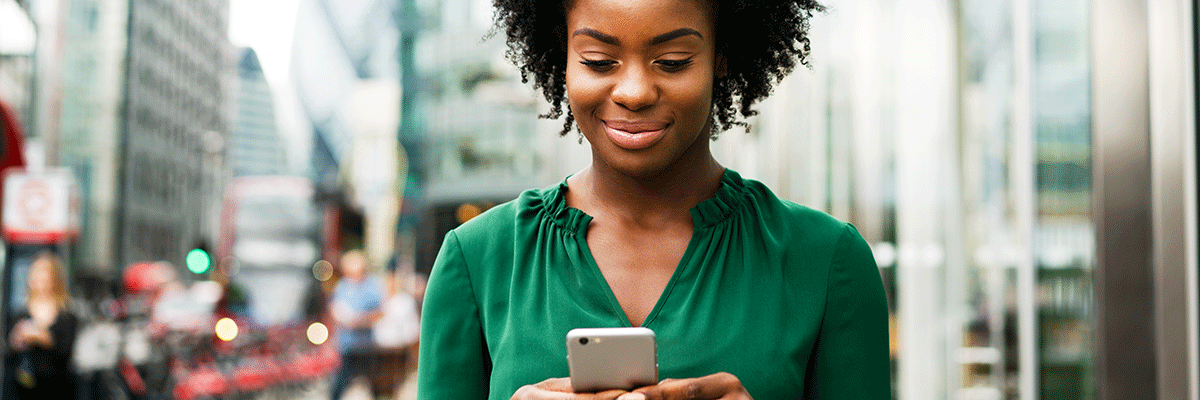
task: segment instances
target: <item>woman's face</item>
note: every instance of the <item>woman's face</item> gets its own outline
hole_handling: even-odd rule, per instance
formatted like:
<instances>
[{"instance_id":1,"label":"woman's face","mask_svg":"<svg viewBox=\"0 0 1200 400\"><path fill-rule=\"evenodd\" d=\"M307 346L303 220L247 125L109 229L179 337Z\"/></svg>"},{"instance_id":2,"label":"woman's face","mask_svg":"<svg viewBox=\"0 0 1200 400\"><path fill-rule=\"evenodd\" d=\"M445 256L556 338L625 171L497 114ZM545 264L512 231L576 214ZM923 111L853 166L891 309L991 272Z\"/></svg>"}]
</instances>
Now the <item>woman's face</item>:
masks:
<instances>
[{"instance_id":1,"label":"woman's face","mask_svg":"<svg viewBox=\"0 0 1200 400\"><path fill-rule=\"evenodd\" d=\"M51 295L54 287L54 277L50 267L47 261L39 260L33 263L30 268L28 278L29 291L31 295L40 296Z\"/></svg>"},{"instance_id":2,"label":"woman's face","mask_svg":"<svg viewBox=\"0 0 1200 400\"><path fill-rule=\"evenodd\" d=\"M626 175L638 177L652 177L690 156L706 156L716 59L714 25L706 0L575 0L570 2L567 14L567 56L566 85L570 107L583 134L592 146L594 161Z\"/></svg>"}]
</instances>

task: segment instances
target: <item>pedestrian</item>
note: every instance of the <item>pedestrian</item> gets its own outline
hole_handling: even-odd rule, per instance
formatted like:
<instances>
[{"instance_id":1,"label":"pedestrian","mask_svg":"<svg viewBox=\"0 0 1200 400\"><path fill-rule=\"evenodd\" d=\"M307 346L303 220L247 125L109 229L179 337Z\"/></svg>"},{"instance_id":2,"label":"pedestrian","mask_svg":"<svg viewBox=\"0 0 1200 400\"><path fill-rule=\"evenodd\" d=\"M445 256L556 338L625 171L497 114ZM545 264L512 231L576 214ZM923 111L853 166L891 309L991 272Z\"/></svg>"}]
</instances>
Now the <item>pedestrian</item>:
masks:
<instances>
[{"instance_id":1,"label":"pedestrian","mask_svg":"<svg viewBox=\"0 0 1200 400\"><path fill-rule=\"evenodd\" d=\"M412 261L398 261L394 257L388 266L385 277L386 299L381 307L382 316L375 324L373 333L376 345L382 348L400 349L416 344L419 338L419 312L417 303L412 294L405 290L406 284L411 281ZM403 267L397 266L397 262L404 263Z\"/></svg>"},{"instance_id":2,"label":"pedestrian","mask_svg":"<svg viewBox=\"0 0 1200 400\"><path fill-rule=\"evenodd\" d=\"M420 399L811 399L890 399L887 309L882 281L868 245L853 227L826 214L778 198L766 186L720 165L709 148L717 132L744 126L753 109L794 66L807 63L809 18L823 7L813 1L631 0L580 0L546 1L495 0L497 22L509 46L509 57L551 104L550 118L565 113L564 135L575 128L591 147L591 164L555 185L526 192L447 233L432 270L424 300L418 390ZM636 389L574 394L569 377L564 336L573 328L645 326L657 332L660 383Z\"/></svg>"},{"instance_id":3,"label":"pedestrian","mask_svg":"<svg viewBox=\"0 0 1200 400\"><path fill-rule=\"evenodd\" d=\"M371 373L375 363L375 344L372 332L374 324L383 316L381 307L384 300L383 284L378 278L368 274L368 262L366 257L360 250L350 250L341 257L339 267L342 275L332 294L330 308L336 325L337 341L342 362L341 367L334 380L331 390L331 399L339 400L354 377L366 377Z\"/></svg>"},{"instance_id":4,"label":"pedestrian","mask_svg":"<svg viewBox=\"0 0 1200 400\"><path fill-rule=\"evenodd\" d=\"M409 373L415 369L417 343L419 336L419 313L416 302L412 295L403 289L403 282L409 281L411 262L403 262L405 267L397 268L396 257L389 264L384 278L387 296L382 307L382 317L375 323L373 333L377 348L376 373L372 382L374 391L378 393L392 394L397 393L398 388L409 378Z\"/></svg>"},{"instance_id":5,"label":"pedestrian","mask_svg":"<svg viewBox=\"0 0 1200 400\"><path fill-rule=\"evenodd\" d=\"M78 323L76 318L69 309L70 299L67 290L62 261L51 251L42 251L35 256L29 267L25 306L11 319L9 334L9 344L10 353L6 360L8 393L19 399L75 399L77 380L71 364Z\"/></svg>"}]
</instances>

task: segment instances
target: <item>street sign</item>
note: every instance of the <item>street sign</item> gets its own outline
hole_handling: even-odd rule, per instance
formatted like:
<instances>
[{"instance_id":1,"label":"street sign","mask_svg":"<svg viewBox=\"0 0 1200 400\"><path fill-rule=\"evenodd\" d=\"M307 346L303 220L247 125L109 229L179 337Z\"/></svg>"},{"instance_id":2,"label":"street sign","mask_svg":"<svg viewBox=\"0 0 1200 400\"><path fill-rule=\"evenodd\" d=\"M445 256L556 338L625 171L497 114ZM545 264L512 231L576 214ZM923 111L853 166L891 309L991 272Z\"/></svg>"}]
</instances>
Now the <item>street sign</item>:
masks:
<instances>
[{"instance_id":1,"label":"street sign","mask_svg":"<svg viewBox=\"0 0 1200 400\"><path fill-rule=\"evenodd\" d=\"M79 201L74 189L74 177L70 170L65 168L51 168L41 172L32 172L19 169L10 169L5 171L3 181L3 201L0 205L0 234L7 242L25 244L52 244L72 239L78 234Z\"/></svg>"}]
</instances>

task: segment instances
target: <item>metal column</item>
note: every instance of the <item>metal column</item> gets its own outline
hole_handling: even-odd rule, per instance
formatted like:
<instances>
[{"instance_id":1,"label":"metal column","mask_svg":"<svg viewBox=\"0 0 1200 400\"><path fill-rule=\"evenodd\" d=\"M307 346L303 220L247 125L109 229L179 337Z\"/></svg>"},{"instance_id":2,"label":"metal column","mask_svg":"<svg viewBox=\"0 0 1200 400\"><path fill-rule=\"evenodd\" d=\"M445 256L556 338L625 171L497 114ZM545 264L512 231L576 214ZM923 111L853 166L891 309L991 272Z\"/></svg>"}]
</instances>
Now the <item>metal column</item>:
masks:
<instances>
[{"instance_id":1,"label":"metal column","mask_svg":"<svg viewBox=\"0 0 1200 400\"><path fill-rule=\"evenodd\" d=\"M1195 217L1195 155L1191 150L1195 145L1195 107L1191 53L1192 28L1190 0L1148 1L1148 25L1149 81L1152 208L1153 234L1155 327L1157 360L1157 383L1159 398L1168 399L1196 398L1194 358L1189 356L1195 346L1192 340L1196 333L1190 330L1196 314L1195 277L1197 270L1194 256L1196 240Z\"/></svg>"},{"instance_id":2,"label":"metal column","mask_svg":"<svg viewBox=\"0 0 1200 400\"><path fill-rule=\"evenodd\" d=\"M1095 0L1093 4L1094 177L1095 181L1094 211L1097 239L1096 299L1097 303L1097 388L1100 399L1195 399L1195 340L1196 285L1195 172L1195 102L1190 58L1192 36L1191 3L1183 0Z\"/></svg>"},{"instance_id":3,"label":"metal column","mask_svg":"<svg viewBox=\"0 0 1200 400\"><path fill-rule=\"evenodd\" d=\"M1154 326L1153 294L1150 165L1147 24L1146 0L1095 0L1093 4L1093 166L1094 182L1093 215L1096 230L1097 262L1095 276L1097 312L1096 381L1098 397L1102 399L1157 399L1155 380L1156 360Z\"/></svg>"}]
</instances>

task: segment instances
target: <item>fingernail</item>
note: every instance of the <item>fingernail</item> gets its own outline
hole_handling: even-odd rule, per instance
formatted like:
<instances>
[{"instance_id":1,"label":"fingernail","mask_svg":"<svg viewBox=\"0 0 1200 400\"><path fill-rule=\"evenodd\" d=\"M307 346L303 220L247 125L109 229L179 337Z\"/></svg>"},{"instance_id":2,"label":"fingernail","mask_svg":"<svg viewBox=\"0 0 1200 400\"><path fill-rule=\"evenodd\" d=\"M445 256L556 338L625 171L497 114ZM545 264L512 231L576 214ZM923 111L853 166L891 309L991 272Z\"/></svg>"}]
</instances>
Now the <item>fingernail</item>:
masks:
<instances>
[{"instance_id":1,"label":"fingernail","mask_svg":"<svg viewBox=\"0 0 1200 400\"><path fill-rule=\"evenodd\" d=\"M640 393L627 393L619 396L617 400L645 400L646 398L644 394Z\"/></svg>"}]
</instances>

